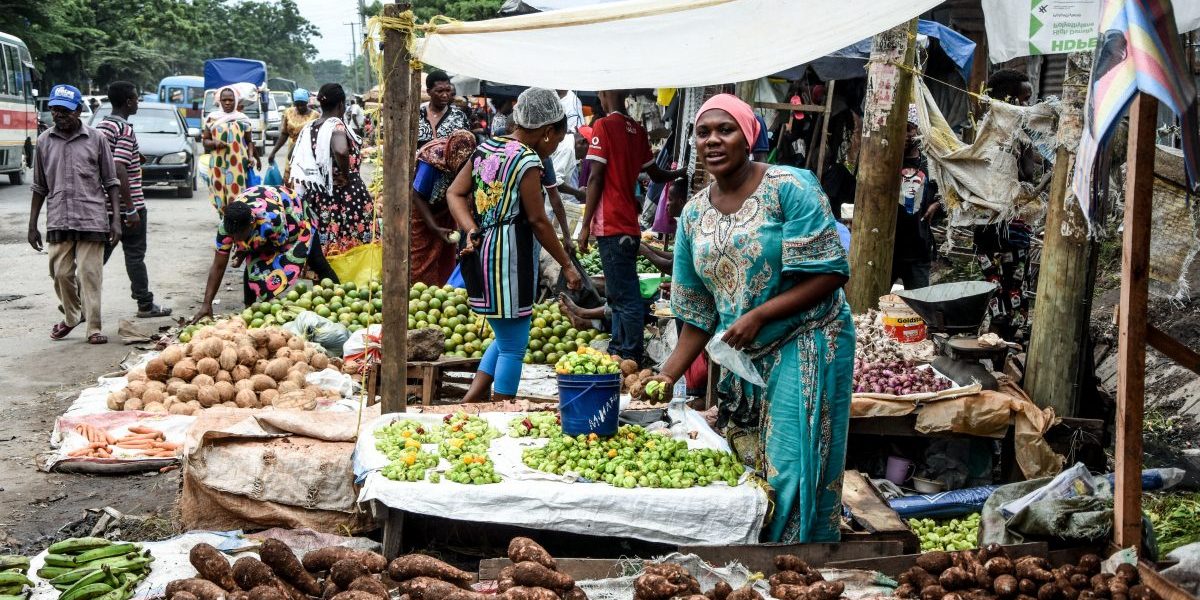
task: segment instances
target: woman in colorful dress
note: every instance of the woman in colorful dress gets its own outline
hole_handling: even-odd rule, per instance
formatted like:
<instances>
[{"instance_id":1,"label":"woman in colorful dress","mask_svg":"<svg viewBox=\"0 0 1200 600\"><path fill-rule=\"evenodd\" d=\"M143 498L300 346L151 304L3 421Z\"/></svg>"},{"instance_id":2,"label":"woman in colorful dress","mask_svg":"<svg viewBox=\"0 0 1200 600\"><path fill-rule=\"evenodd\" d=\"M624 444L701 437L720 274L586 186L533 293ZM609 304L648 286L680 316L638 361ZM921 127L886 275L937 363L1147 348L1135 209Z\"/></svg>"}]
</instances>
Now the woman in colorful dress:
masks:
<instances>
[{"instance_id":1,"label":"woman in colorful dress","mask_svg":"<svg viewBox=\"0 0 1200 600\"><path fill-rule=\"evenodd\" d=\"M851 395L855 332L842 288L850 272L827 199L811 171L752 162L749 155L759 126L749 105L726 93L712 98L701 107L696 120L696 151L716 182L694 196L684 209L678 223L671 297L674 314L685 322L676 347L658 377L669 391L714 335L749 357L767 385L761 388L725 370L719 386L723 394L718 421L736 451L774 487L776 499L772 518L763 531L764 541L795 543L838 541L842 506L840 500Z\"/></svg>"},{"instance_id":2,"label":"woman in colorful dress","mask_svg":"<svg viewBox=\"0 0 1200 600\"><path fill-rule=\"evenodd\" d=\"M361 141L343 121L346 105L346 94L339 83L322 85L317 97L322 113L320 118L305 125L298 137L297 145L293 153L290 177L295 189L304 191L304 202L314 213L321 245L326 256L337 255L375 240L376 229L373 225L374 201L359 174Z\"/></svg>"},{"instance_id":3,"label":"woman in colorful dress","mask_svg":"<svg viewBox=\"0 0 1200 600\"><path fill-rule=\"evenodd\" d=\"M307 268L315 272L318 277L337 281L337 277L327 263L315 238L315 228L299 196L284 187L258 186L247 189L226 207L217 233L215 255L209 272L203 303L193 322L212 315L212 303L220 287L231 252L234 256L235 267L245 262L244 304L275 298L290 288Z\"/></svg>"},{"instance_id":4,"label":"woman in colorful dress","mask_svg":"<svg viewBox=\"0 0 1200 600\"><path fill-rule=\"evenodd\" d=\"M216 95L220 109L207 115L202 132L202 146L210 155L209 177L210 199L219 215L223 215L225 206L240 195L246 188L248 170L252 164L256 170L260 166L252 136L251 120L240 110L242 99L235 85L219 88Z\"/></svg>"},{"instance_id":5,"label":"woman in colorful dress","mask_svg":"<svg viewBox=\"0 0 1200 600\"><path fill-rule=\"evenodd\" d=\"M471 156L476 148L475 134L465 130L454 130L449 136L436 139L420 148L417 154L418 166L414 184L415 196L412 202L412 216L410 230L410 250L411 282L421 282L437 288L445 284L452 274L457 261L450 235L456 226L446 203L446 191L458 172Z\"/></svg>"},{"instance_id":6,"label":"woman in colorful dress","mask_svg":"<svg viewBox=\"0 0 1200 600\"><path fill-rule=\"evenodd\" d=\"M461 169L448 190L450 210L463 233L461 267L472 309L487 318L496 339L485 351L477 374L463 402L512 399L516 395L529 336L532 310L536 291L540 249L543 245L560 266L570 289L579 289L583 281L563 247L545 213L545 192L542 184L543 160L551 154L566 134L566 119L555 90L529 88L520 95L514 117L517 128L511 136L486 139L475 151L472 160Z\"/></svg>"},{"instance_id":7,"label":"woman in colorful dress","mask_svg":"<svg viewBox=\"0 0 1200 600\"><path fill-rule=\"evenodd\" d=\"M284 160L281 172L285 182L289 180L290 157L296 146L299 133L307 123L316 120L319 116L316 111L309 108L310 92L302 87L293 91L293 106L284 110L281 115L281 128L279 136L267 160L268 164L274 164L277 155L283 147L285 143L289 144L289 150Z\"/></svg>"}]
</instances>

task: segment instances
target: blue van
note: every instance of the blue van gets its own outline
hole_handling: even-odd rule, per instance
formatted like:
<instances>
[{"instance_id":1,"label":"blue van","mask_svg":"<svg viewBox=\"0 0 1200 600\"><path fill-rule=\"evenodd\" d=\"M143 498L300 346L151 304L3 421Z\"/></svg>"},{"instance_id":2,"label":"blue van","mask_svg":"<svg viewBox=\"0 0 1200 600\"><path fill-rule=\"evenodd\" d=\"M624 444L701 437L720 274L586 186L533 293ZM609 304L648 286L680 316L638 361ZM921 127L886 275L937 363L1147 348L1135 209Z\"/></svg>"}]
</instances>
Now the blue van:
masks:
<instances>
[{"instance_id":1,"label":"blue van","mask_svg":"<svg viewBox=\"0 0 1200 600\"><path fill-rule=\"evenodd\" d=\"M189 128L200 128L201 124L205 87L204 77L183 75L167 77L161 80L158 87L158 101L175 106L185 120Z\"/></svg>"}]
</instances>

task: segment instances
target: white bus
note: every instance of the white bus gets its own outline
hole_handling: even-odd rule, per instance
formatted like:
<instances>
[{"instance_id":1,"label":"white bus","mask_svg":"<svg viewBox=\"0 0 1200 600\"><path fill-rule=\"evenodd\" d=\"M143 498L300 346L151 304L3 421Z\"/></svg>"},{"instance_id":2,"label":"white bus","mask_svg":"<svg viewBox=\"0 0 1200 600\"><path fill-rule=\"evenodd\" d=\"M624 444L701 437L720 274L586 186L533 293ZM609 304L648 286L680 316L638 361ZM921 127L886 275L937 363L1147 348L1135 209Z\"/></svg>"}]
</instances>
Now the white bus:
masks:
<instances>
[{"instance_id":1,"label":"white bus","mask_svg":"<svg viewBox=\"0 0 1200 600\"><path fill-rule=\"evenodd\" d=\"M14 36L0 32L0 173L8 174L11 184L21 184L24 180L24 168L32 163L34 148L38 133L38 118L32 79L33 62L27 46L22 40Z\"/></svg>"}]
</instances>

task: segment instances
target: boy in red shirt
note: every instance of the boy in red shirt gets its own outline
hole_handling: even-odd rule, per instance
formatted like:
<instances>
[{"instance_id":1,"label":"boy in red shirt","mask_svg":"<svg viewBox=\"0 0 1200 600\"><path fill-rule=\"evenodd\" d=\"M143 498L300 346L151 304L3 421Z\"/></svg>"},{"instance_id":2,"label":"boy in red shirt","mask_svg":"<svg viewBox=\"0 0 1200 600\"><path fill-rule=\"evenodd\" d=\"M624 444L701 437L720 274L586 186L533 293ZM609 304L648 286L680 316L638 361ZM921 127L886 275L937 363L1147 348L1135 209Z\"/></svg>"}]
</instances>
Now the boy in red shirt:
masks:
<instances>
[{"instance_id":1,"label":"boy in red shirt","mask_svg":"<svg viewBox=\"0 0 1200 600\"><path fill-rule=\"evenodd\" d=\"M586 202L579 241L579 251L586 253L589 239L594 229L602 265L608 303L613 312L612 338L608 352L641 363L643 356L643 333L645 306L641 296L636 264L640 243L639 207L634 192L638 174L644 171L656 182L663 183L682 176L683 171L664 171L655 163L645 128L624 113L628 92L623 89L599 92L599 98L606 116L594 122L591 142L586 160L591 161L586 190Z\"/></svg>"}]
</instances>

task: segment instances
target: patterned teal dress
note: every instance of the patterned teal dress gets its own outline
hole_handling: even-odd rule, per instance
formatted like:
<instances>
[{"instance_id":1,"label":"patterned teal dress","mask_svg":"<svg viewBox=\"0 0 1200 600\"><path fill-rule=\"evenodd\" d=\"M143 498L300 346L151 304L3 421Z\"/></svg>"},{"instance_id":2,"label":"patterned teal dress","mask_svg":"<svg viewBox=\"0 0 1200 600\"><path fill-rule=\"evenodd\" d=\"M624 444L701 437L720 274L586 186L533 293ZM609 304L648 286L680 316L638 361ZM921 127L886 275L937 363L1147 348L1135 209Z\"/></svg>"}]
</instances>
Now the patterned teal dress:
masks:
<instances>
[{"instance_id":1,"label":"patterned teal dress","mask_svg":"<svg viewBox=\"0 0 1200 600\"><path fill-rule=\"evenodd\" d=\"M763 533L764 541L798 543L839 541L841 491L851 396L855 335L849 307L840 290L809 310L764 326L747 352L768 385L763 390L723 370L718 422L744 460L766 478L776 495L772 516ZM712 206L707 188L688 202L678 223L671 302L676 315L692 325L719 336L745 313L793 287L805 274L850 274L828 202L816 178L807 170L770 166L761 183L736 214L725 215Z\"/></svg>"}]
</instances>

